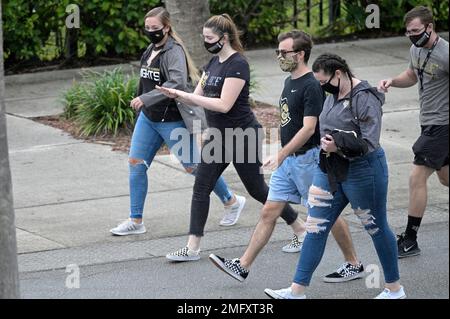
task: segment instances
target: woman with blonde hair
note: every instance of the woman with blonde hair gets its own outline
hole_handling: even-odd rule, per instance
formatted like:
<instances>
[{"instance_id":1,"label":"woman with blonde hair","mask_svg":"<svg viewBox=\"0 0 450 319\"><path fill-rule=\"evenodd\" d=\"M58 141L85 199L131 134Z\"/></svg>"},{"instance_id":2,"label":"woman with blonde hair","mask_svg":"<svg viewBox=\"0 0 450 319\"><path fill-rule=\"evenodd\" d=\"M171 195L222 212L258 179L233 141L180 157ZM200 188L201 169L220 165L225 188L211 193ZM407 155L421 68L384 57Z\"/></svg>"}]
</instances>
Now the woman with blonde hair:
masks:
<instances>
[{"instance_id":1,"label":"woman with blonde hair","mask_svg":"<svg viewBox=\"0 0 450 319\"><path fill-rule=\"evenodd\" d=\"M168 11L162 7L157 7L148 12L145 16L145 33L152 42L142 56L140 67L140 79L136 98L131 101L130 106L139 113L132 137L129 155L130 218L111 230L114 235L122 235L142 234L146 231L142 218L148 187L147 171L161 145L165 142L170 149L178 150L175 154L187 172L195 175L197 168L196 160L199 156L194 134L194 122L201 123L201 127L205 128L205 119L203 110L164 96L155 86L160 86L168 88L187 90L191 84L199 81L198 71L181 39L172 28ZM236 223L245 204L245 197L233 195L229 190L223 178L219 177L214 187L214 191L225 206L225 214L220 223L223 226L230 226ZM188 140L184 139L185 134L175 134L186 130L190 132Z\"/></svg>"}]
</instances>

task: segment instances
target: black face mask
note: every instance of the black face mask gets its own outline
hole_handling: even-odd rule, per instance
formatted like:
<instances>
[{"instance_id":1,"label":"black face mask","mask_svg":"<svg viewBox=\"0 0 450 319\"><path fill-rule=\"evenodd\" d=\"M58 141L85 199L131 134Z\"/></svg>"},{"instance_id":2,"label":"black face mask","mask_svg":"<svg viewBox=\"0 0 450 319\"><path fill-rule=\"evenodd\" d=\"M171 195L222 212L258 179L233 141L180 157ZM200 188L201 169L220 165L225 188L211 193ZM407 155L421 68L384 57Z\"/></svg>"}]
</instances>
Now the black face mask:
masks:
<instances>
[{"instance_id":1,"label":"black face mask","mask_svg":"<svg viewBox=\"0 0 450 319\"><path fill-rule=\"evenodd\" d=\"M151 31L144 29L144 32L145 34L150 40L153 44L156 44L162 41L165 35L164 34L163 29L162 29L155 31Z\"/></svg>"},{"instance_id":2,"label":"black face mask","mask_svg":"<svg viewBox=\"0 0 450 319\"><path fill-rule=\"evenodd\" d=\"M340 89L340 78L338 81L338 86L335 86L330 83L332 79L333 79L335 75L333 75L328 82L323 85L322 84L322 89L327 92L334 95L339 93Z\"/></svg>"},{"instance_id":3,"label":"black face mask","mask_svg":"<svg viewBox=\"0 0 450 319\"><path fill-rule=\"evenodd\" d=\"M423 47L429 42L431 35L431 33L427 33L425 28L425 30L422 33L417 35L413 35L409 36L410 41L417 47Z\"/></svg>"},{"instance_id":4,"label":"black face mask","mask_svg":"<svg viewBox=\"0 0 450 319\"><path fill-rule=\"evenodd\" d=\"M222 50L223 46L224 45L220 43L221 39L222 41L223 35L218 41L213 43L209 43L205 41L204 44L205 47L207 51L213 54L217 54L218 53Z\"/></svg>"}]
</instances>

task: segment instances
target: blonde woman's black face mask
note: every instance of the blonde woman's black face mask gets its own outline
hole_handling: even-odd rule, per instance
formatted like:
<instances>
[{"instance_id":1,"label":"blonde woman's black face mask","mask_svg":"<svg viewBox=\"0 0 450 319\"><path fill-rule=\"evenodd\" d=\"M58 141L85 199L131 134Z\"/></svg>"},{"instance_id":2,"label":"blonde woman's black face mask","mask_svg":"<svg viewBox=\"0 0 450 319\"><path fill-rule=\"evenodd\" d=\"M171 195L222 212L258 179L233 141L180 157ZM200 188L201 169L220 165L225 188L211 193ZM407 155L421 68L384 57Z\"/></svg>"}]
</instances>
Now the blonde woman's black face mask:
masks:
<instances>
[{"instance_id":1,"label":"blonde woman's black face mask","mask_svg":"<svg viewBox=\"0 0 450 319\"><path fill-rule=\"evenodd\" d=\"M152 31L145 29L144 30L145 35L148 37L153 44L157 44L157 43L161 42L164 37L163 27L160 30Z\"/></svg>"}]
</instances>

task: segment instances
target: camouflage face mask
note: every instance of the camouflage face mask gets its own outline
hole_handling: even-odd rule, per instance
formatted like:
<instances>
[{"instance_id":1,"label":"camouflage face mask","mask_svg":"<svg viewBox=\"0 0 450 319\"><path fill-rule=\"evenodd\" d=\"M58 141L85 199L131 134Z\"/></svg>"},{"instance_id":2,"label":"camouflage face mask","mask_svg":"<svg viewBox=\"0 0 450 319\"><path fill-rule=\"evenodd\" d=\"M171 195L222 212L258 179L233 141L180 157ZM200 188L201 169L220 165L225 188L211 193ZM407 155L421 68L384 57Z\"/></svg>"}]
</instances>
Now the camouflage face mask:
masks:
<instances>
[{"instance_id":1,"label":"camouflage face mask","mask_svg":"<svg viewBox=\"0 0 450 319\"><path fill-rule=\"evenodd\" d=\"M279 65L282 71L287 72L291 72L297 68L298 64L298 63L294 58L293 56L289 57L279 57L278 59Z\"/></svg>"}]
</instances>

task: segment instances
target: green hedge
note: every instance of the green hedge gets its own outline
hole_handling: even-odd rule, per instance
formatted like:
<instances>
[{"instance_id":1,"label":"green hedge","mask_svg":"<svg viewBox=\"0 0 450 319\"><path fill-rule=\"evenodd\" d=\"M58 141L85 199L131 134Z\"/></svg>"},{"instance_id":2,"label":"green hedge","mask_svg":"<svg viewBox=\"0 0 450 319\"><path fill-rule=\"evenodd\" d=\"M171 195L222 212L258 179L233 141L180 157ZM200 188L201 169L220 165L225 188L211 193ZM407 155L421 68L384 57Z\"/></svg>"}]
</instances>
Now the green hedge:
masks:
<instances>
[{"instance_id":1,"label":"green hedge","mask_svg":"<svg viewBox=\"0 0 450 319\"><path fill-rule=\"evenodd\" d=\"M119 58L136 58L148 44L148 40L144 36L142 32L143 26L143 17L150 7L161 5L161 0L146 0L144 5L142 0L127 0L125 6L124 1L104 0L7 0L2 2L3 8L5 63L5 68L26 61L41 61L63 59L65 47L65 21L68 14L65 10L69 4L77 4L80 9L81 27L77 30L80 51L79 55L87 60L96 58L100 56ZM54 50L48 50L49 46Z\"/></svg>"},{"instance_id":2,"label":"green hedge","mask_svg":"<svg viewBox=\"0 0 450 319\"><path fill-rule=\"evenodd\" d=\"M78 31L78 57L88 61L101 57L108 58L137 59L148 42L142 32L143 17L149 8L162 4L161 0L123 0L3 0L3 24L5 59L5 68L7 72L16 67L24 68L27 64L36 65L43 61L64 61L66 29L65 20L68 15L65 11L68 4L76 4L80 7L81 27ZM324 26L318 26L319 0L311 0L311 26L306 28L306 1L298 0L299 15L298 20L298 27L304 29L317 37L326 37L365 32L380 32L375 30L366 30L364 24L366 16L365 8L368 3L375 3L380 6L382 31L400 34L403 30L403 16L406 11L419 4L432 7L437 20L437 24L441 29L448 30L448 1L424 0L377 0L373 1L359 0L348 0L342 1L341 17L334 23L328 26L328 0L323 0L324 18ZM275 45L278 32L292 28L293 0L209 0L212 14L229 13L244 33L244 42L248 48Z\"/></svg>"},{"instance_id":3,"label":"green hedge","mask_svg":"<svg viewBox=\"0 0 450 319\"><path fill-rule=\"evenodd\" d=\"M346 0L342 2L342 15L335 23L320 30L319 35L328 36L335 34L343 34L360 33L366 31L365 21L368 14L365 12L365 8L369 3L377 4L380 9L380 30L373 29L369 32L375 33L379 32L398 34L403 34L405 30L403 19L406 12L417 6L422 5L432 8L435 19L437 29L442 30L448 30L447 22L449 11L448 1L422 0L377 0L373 1L359 0Z\"/></svg>"},{"instance_id":4,"label":"green hedge","mask_svg":"<svg viewBox=\"0 0 450 319\"><path fill-rule=\"evenodd\" d=\"M33 5L29 0L8 0L2 1L3 11L3 22L5 65L8 69L8 64L15 63L25 60L32 59L36 60L42 48L50 37L51 32L58 28L58 14L57 12L58 6L56 1L33 1Z\"/></svg>"},{"instance_id":5,"label":"green hedge","mask_svg":"<svg viewBox=\"0 0 450 319\"><path fill-rule=\"evenodd\" d=\"M257 46L276 44L277 36L286 25L290 18L286 9L290 5L292 5L292 1L280 0L264 0L260 1L244 0L222 1L214 0L210 2L211 12L216 14L227 13L231 16L236 23L243 34L243 39L247 47L252 47ZM259 6L255 6L255 2L258 2Z\"/></svg>"}]
</instances>

